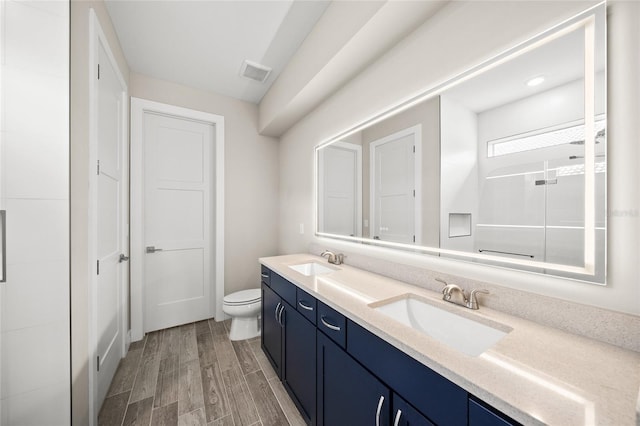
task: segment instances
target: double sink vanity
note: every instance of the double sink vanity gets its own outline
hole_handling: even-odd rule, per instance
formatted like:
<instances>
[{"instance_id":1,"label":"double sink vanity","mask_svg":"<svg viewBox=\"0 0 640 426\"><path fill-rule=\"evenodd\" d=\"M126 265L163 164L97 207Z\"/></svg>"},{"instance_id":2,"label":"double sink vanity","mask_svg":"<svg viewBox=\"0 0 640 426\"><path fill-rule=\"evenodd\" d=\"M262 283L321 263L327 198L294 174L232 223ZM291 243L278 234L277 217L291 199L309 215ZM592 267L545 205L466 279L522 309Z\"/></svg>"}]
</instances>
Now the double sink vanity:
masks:
<instances>
[{"instance_id":1,"label":"double sink vanity","mask_svg":"<svg viewBox=\"0 0 640 426\"><path fill-rule=\"evenodd\" d=\"M317 256L301 254L262 258L262 348L307 423L315 425L506 425L515 424L588 425L637 425L636 405L640 380L640 354L614 346L561 331L483 307L483 295L468 298L456 288L453 296L462 296L459 302L443 300L442 294L345 265L334 265Z\"/></svg>"}]
</instances>

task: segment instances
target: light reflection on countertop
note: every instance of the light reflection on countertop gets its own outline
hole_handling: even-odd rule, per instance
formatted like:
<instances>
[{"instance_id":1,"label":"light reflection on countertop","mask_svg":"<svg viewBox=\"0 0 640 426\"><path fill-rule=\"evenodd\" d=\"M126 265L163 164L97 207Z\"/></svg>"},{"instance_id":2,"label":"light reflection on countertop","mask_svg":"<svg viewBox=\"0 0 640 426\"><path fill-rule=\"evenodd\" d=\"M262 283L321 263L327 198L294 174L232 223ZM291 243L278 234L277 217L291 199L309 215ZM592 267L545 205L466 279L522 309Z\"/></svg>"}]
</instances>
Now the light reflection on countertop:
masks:
<instances>
[{"instance_id":1,"label":"light reflection on countertop","mask_svg":"<svg viewBox=\"0 0 640 426\"><path fill-rule=\"evenodd\" d=\"M512 331L492 347L477 357L468 356L386 316L368 306L372 303L410 293L426 298L446 309L451 309L438 293L345 265L334 266L335 272L314 276L304 276L287 266L308 262L327 262L320 257L308 254L260 258L261 263L412 357L474 395L523 424L584 425L640 425L636 412L640 407L638 392L640 388L640 353L635 352L538 324L483 307L476 311L465 310L458 313L482 321L493 321L512 327Z\"/></svg>"}]
</instances>

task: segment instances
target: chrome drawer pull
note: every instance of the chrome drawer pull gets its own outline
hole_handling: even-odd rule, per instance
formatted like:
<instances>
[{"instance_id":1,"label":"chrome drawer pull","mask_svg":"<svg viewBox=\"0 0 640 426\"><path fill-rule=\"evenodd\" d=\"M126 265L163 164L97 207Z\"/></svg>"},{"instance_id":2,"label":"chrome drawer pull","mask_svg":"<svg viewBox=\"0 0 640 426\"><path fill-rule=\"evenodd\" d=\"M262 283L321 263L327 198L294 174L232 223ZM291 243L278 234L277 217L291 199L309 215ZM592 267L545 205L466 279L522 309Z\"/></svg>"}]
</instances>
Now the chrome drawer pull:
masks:
<instances>
[{"instance_id":1,"label":"chrome drawer pull","mask_svg":"<svg viewBox=\"0 0 640 426\"><path fill-rule=\"evenodd\" d=\"M298 301L298 305L304 309L309 311L313 311L313 307L308 305L303 304L302 301Z\"/></svg>"},{"instance_id":2,"label":"chrome drawer pull","mask_svg":"<svg viewBox=\"0 0 640 426\"><path fill-rule=\"evenodd\" d=\"M376 426L380 426L380 415L381 411L384 401L384 396L380 396L379 402L377 407L376 416Z\"/></svg>"},{"instance_id":3,"label":"chrome drawer pull","mask_svg":"<svg viewBox=\"0 0 640 426\"><path fill-rule=\"evenodd\" d=\"M265 278L269 278L269 275L267 274L261 273L261 277Z\"/></svg>"},{"instance_id":4,"label":"chrome drawer pull","mask_svg":"<svg viewBox=\"0 0 640 426\"><path fill-rule=\"evenodd\" d=\"M402 414L402 411L399 409L398 408L394 423L394 426L398 426L399 424L400 419Z\"/></svg>"},{"instance_id":5,"label":"chrome drawer pull","mask_svg":"<svg viewBox=\"0 0 640 426\"><path fill-rule=\"evenodd\" d=\"M321 322L328 328L335 331L341 331L341 328L338 326L333 325L325 321L325 315L321 316Z\"/></svg>"},{"instance_id":6,"label":"chrome drawer pull","mask_svg":"<svg viewBox=\"0 0 640 426\"><path fill-rule=\"evenodd\" d=\"M281 304L279 301L275 309L275 318L278 323L279 325L280 323L279 318L279 314L278 311L281 305Z\"/></svg>"}]
</instances>

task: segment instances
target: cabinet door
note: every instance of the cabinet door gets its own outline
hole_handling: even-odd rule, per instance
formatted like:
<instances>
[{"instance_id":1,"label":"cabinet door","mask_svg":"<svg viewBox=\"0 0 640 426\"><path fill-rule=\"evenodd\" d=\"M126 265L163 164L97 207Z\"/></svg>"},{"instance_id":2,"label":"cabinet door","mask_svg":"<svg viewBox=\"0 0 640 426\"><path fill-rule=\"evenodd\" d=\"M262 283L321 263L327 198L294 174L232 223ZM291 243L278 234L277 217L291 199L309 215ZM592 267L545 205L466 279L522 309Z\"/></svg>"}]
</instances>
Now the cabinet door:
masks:
<instances>
[{"instance_id":1,"label":"cabinet door","mask_svg":"<svg viewBox=\"0 0 640 426\"><path fill-rule=\"evenodd\" d=\"M518 423L504 415L497 412L497 410L490 409L482 404L470 398L469 401L469 426L518 426Z\"/></svg>"},{"instance_id":2,"label":"cabinet door","mask_svg":"<svg viewBox=\"0 0 640 426\"><path fill-rule=\"evenodd\" d=\"M393 418L393 426L436 426L410 405L403 399L396 394L393 394L393 410L392 414Z\"/></svg>"},{"instance_id":3,"label":"cabinet door","mask_svg":"<svg viewBox=\"0 0 640 426\"><path fill-rule=\"evenodd\" d=\"M282 316L285 325L284 330L285 335L284 340L285 345L283 367L283 382L308 424L315 424L316 410L316 327L301 314L289 305L285 303L285 310Z\"/></svg>"},{"instance_id":4,"label":"cabinet door","mask_svg":"<svg viewBox=\"0 0 640 426\"><path fill-rule=\"evenodd\" d=\"M317 424L321 426L333 426L342 425L357 426L388 425L391 403L389 389L338 346L321 333L317 333L317 387L318 397Z\"/></svg>"},{"instance_id":5,"label":"cabinet door","mask_svg":"<svg viewBox=\"0 0 640 426\"><path fill-rule=\"evenodd\" d=\"M280 297L270 288L263 283L262 288L262 347L267 357L271 363L278 377L281 378L282 348L282 328L279 322L280 312L282 305Z\"/></svg>"}]
</instances>

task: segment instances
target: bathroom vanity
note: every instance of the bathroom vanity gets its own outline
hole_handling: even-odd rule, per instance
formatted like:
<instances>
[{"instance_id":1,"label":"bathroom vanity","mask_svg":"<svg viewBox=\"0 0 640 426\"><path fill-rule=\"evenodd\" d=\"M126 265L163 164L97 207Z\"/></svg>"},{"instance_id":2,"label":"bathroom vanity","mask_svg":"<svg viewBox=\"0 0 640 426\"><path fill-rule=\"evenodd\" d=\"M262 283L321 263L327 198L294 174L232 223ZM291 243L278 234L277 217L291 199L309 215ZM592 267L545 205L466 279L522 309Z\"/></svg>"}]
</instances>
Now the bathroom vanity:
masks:
<instances>
[{"instance_id":1,"label":"bathroom vanity","mask_svg":"<svg viewBox=\"0 0 640 426\"><path fill-rule=\"evenodd\" d=\"M574 335L483 307L480 296L480 310L472 310L443 301L441 294L345 265L330 265L322 258L306 254L262 258L262 348L307 423L315 425L503 425L527 424L580 425L586 424L635 425L637 396L640 385L640 354L597 341Z\"/></svg>"}]
</instances>

